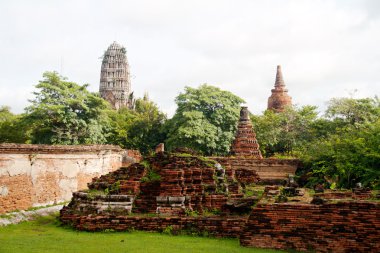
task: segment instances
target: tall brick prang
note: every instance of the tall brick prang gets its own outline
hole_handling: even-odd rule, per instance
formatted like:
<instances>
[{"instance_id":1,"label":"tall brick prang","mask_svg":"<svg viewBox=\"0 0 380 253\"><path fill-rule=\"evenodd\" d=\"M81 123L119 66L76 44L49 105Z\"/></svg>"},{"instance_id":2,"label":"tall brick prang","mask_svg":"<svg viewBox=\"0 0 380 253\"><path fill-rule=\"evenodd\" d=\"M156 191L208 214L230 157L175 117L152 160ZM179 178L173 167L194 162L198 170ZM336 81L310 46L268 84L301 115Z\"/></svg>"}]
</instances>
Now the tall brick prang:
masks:
<instances>
[{"instance_id":1,"label":"tall brick prang","mask_svg":"<svg viewBox=\"0 0 380 253\"><path fill-rule=\"evenodd\" d=\"M285 85L280 65L278 65L277 68L276 79L275 84L275 88L271 90L272 94L271 95L268 99L268 110L272 110L276 112L282 112L288 106L292 106L292 98L288 95L288 91L285 87Z\"/></svg>"},{"instance_id":2,"label":"tall brick prang","mask_svg":"<svg viewBox=\"0 0 380 253\"><path fill-rule=\"evenodd\" d=\"M260 159L262 158L261 151L260 153L259 147L254 130L249 117L249 112L247 107L242 107L240 113L240 117L237 130L234 141L233 141L231 149L231 154L237 156L245 156L254 157Z\"/></svg>"},{"instance_id":3,"label":"tall brick prang","mask_svg":"<svg viewBox=\"0 0 380 253\"><path fill-rule=\"evenodd\" d=\"M131 96L131 88L129 66L127 59L125 47L121 46L117 42L113 42L104 53L102 63L101 69L100 86L99 90L101 97L107 100L112 105L114 109L118 109L124 107L133 107L133 102Z\"/></svg>"}]
</instances>

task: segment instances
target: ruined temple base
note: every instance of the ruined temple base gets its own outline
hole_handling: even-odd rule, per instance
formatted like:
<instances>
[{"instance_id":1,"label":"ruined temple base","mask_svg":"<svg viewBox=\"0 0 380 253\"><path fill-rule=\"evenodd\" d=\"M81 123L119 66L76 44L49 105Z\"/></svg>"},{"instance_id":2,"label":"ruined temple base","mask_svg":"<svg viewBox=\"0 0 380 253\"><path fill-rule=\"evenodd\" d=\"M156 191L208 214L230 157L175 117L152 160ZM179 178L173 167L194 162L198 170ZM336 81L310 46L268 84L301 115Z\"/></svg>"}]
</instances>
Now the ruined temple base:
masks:
<instances>
[{"instance_id":1,"label":"ruined temple base","mask_svg":"<svg viewBox=\"0 0 380 253\"><path fill-rule=\"evenodd\" d=\"M239 171L243 171L243 173L249 174L249 172L256 172L258 176L260 184L284 184L288 180L290 175L294 176L296 171L299 164L299 160L295 159L258 159L254 157L211 157L209 158L219 162L226 170Z\"/></svg>"}]
</instances>

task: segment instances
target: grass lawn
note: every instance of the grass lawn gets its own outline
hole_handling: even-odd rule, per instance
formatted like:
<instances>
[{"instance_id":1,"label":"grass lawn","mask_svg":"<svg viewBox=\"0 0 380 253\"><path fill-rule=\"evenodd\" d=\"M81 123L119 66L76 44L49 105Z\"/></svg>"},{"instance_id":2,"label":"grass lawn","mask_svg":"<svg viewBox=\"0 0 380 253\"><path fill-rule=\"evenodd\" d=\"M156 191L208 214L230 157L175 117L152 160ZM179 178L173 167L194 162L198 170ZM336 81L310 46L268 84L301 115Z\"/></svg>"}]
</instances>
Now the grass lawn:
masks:
<instances>
[{"instance_id":1,"label":"grass lawn","mask_svg":"<svg viewBox=\"0 0 380 253\"><path fill-rule=\"evenodd\" d=\"M215 253L252 252L250 253L269 252L282 252L280 251L248 248L240 247L237 239L223 239L203 237L183 236L185 235L175 236L157 233L153 233L137 231L131 232L99 232L95 233L87 232L80 232L59 226L56 216L48 216L46 217L40 217L34 221L25 222L15 225L11 225L4 227L0 227L0 253L7 252L11 253L24 252L34 252L38 253L49 252L68 252L72 253L79 252L92 252L96 253L117 252L152 252L156 253L165 252L199 252L204 253L208 252Z\"/></svg>"}]
</instances>

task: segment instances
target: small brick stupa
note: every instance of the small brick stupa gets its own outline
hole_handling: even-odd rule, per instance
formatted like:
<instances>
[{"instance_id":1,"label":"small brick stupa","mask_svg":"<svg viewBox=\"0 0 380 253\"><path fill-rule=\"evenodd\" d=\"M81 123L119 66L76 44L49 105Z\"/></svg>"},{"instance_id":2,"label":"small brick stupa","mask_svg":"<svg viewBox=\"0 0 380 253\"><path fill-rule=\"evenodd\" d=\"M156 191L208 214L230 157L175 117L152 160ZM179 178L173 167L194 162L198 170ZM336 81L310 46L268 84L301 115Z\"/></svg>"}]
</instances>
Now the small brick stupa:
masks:
<instances>
[{"instance_id":1,"label":"small brick stupa","mask_svg":"<svg viewBox=\"0 0 380 253\"><path fill-rule=\"evenodd\" d=\"M293 105L292 104L292 98L288 95L288 91L285 87L285 85L282 74L281 67L279 64L277 67L276 79L275 84L275 88L271 90L272 94L271 95L268 99L268 110L272 110L276 112L280 112L284 111L285 107Z\"/></svg>"},{"instance_id":2,"label":"small brick stupa","mask_svg":"<svg viewBox=\"0 0 380 253\"><path fill-rule=\"evenodd\" d=\"M249 116L248 107L241 107L240 116L238 127L234 140L231 147L231 154L237 156L245 156L254 157L258 159L262 159L262 157L256 137L256 135L253 129Z\"/></svg>"}]
</instances>

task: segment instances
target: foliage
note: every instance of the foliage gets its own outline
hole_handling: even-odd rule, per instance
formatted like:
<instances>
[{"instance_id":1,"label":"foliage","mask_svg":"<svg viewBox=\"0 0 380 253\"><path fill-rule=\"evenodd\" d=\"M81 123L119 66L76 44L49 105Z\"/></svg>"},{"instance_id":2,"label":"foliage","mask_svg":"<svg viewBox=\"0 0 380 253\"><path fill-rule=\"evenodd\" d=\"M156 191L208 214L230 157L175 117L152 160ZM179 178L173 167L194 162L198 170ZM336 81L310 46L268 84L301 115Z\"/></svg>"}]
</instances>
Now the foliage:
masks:
<instances>
[{"instance_id":1,"label":"foliage","mask_svg":"<svg viewBox=\"0 0 380 253\"><path fill-rule=\"evenodd\" d=\"M88 190L83 191L87 193L87 197L89 200L93 200L98 196L106 194L105 190L91 189L86 189ZM107 187L107 194L109 194L109 191Z\"/></svg>"},{"instance_id":2,"label":"foliage","mask_svg":"<svg viewBox=\"0 0 380 253\"><path fill-rule=\"evenodd\" d=\"M379 189L380 173L379 169L380 165L379 121L380 117L380 100L376 97L363 99L343 98L334 98L330 100L324 117L318 117L316 107L310 106L287 108L283 113L276 113L266 110L262 116L252 115L252 120L262 152L266 156L273 156L279 158L297 157L301 159L303 167L298 170L298 174L303 178L307 178L309 187L323 182L326 187L349 188L354 187L356 183L360 182L365 186Z\"/></svg>"},{"instance_id":3,"label":"foliage","mask_svg":"<svg viewBox=\"0 0 380 253\"><path fill-rule=\"evenodd\" d=\"M174 226L170 225L166 227L165 228L162 232L163 234L172 235L173 233L173 227Z\"/></svg>"},{"instance_id":4,"label":"foliage","mask_svg":"<svg viewBox=\"0 0 380 253\"><path fill-rule=\"evenodd\" d=\"M119 145L125 148L134 149L139 149L144 154L151 152L159 143L164 142L165 136L162 127L166 120L166 115L160 111L156 104L148 99L147 94L141 99L137 99L135 103L135 110L130 110L126 108L123 108L117 111L109 111L108 114L111 120L112 129L108 141L111 143Z\"/></svg>"},{"instance_id":5,"label":"foliage","mask_svg":"<svg viewBox=\"0 0 380 253\"><path fill-rule=\"evenodd\" d=\"M203 210L202 216L212 216L219 215L221 214L221 210L217 209L218 208L208 209L207 208Z\"/></svg>"},{"instance_id":6,"label":"foliage","mask_svg":"<svg viewBox=\"0 0 380 253\"><path fill-rule=\"evenodd\" d=\"M284 203L288 202L288 200L287 196L286 196L282 194L281 194L275 197L275 203Z\"/></svg>"},{"instance_id":7,"label":"foliage","mask_svg":"<svg viewBox=\"0 0 380 253\"><path fill-rule=\"evenodd\" d=\"M114 183L108 186L105 191L108 194L106 195L113 194L118 194L120 191L120 182L119 180Z\"/></svg>"},{"instance_id":8,"label":"foliage","mask_svg":"<svg viewBox=\"0 0 380 253\"><path fill-rule=\"evenodd\" d=\"M105 112L107 108L107 103L97 95L86 90L87 85L79 85L73 82L68 81L54 72L45 72L43 75L44 79L36 85L37 91L33 93L35 97L31 102L30 106L26 108L27 115L25 117L26 122L31 126L30 133L31 142L35 143L56 144L90 144L95 143L100 144L106 142L106 134L108 126L107 118Z\"/></svg>"},{"instance_id":9,"label":"foliage","mask_svg":"<svg viewBox=\"0 0 380 253\"><path fill-rule=\"evenodd\" d=\"M137 99L136 102L135 111L138 115L137 120L133 123L129 132L129 148L138 148L141 152L145 154L153 150L159 143L164 142L165 136L162 130L162 127L166 120L166 115L160 111L156 104L149 100L147 96L142 99Z\"/></svg>"},{"instance_id":10,"label":"foliage","mask_svg":"<svg viewBox=\"0 0 380 253\"><path fill-rule=\"evenodd\" d=\"M304 165L304 170L300 172L308 175L308 185L312 186L319 183L323 183L328 187L349 188L354 187L356 183L361 183L365 186L373 188L380 188L380 150L380 103L376 97L373 99L369 98L365 99L354 99L350 98L332 99L326 112L329 123L324 122L322 126L329 126L329 133L326 132L319 136L299 149L299 153ZM322 127L318 127L318 132L321 133Z\"/></svg>"},{"instance_id":11,"label":"foliage","mask_svg":"<svg viewBox=\"0 0 380 253\"><path fill-rule=\"evenodd\" d=\"M161 176L155 171L153 169L150 168L147 170L147 174L143 177L142 177L140 181L143 182L152 182L159 181L161 180Z\"/></svg>"},{"instance_id":12,"label":"foliage","mask_svg":"<svg viewBox=\"0 0 380 253\"><path fill-rule=\"evenodd\" d=\"M144 160L140 162L140 165L142 165L147 169L151 168L149 167L151 166L149 161L148 160Z\"/></svg>"},{"instance_id":13,"label":"foliage","mask_svg":"<svg viewBox=\"0 0 380 253\"><path fill-rule=\"evenodd\" d=\"M245 185L245 187L243 189L243 193L245 198L252 197L254 197L261 198L264 192L264 191L263 187L259 187L254 185L255 184L250 184L252 185Z\"/></svg>"},{"instance_id":14,"label":"foliage","mask_svg":"<svg viewBox=\"0 0 380 253\"><path fill-rule=\"evenodd\" d=\"M305 106L300 108L294 108L288 107L283 113L276 113L271 110L266 110L262 116L251 115L251 117L257 136L258 141L260 144L260 149L265 156L272 156L277 153L292 155L294 150L308 142L313 138L313 124L317 118L316 106Z\"/></svg>"},{"instance_id":15,"label":"foliage","mask_svg":"<svg viewBox=\"0 0 380 253\"><path fill-rule=\"evenodd\" d=\"M185 214L186 216L197 217L199 216L199 212L195 210L186 209L185 212Z\"/></svg>"},{"instance_id":16,"label":"foliage","mask_svg":"<svg viewBox=\"0 0 380 253\"><path fill-rule=\"evenodd\" d=\"M312 185L325 182L328 187L331 183L339 188L350 188L355 186L355 184L360 182L365 186L376 188L380 188L380 118L377 122L361 127L359 131L354 127L348 127L336 130L337 132L324 139L319 139L310 143L304 147L301 157L305 165L309 170L309 176L315 177L308 183Z\"/></svg>"},{"instance_id":17,"label":"foliage","mask_svg":"<svg viewBox=\"0 0 380 253\"><path fill-rule=\"evenodd\" d=\"M150 101L147 95L142 98L134 100L134 110L123 108L119 110L111 110L108 103L97 95L88 91L87 86L68 81L54 72L46 72L36 88L33 99L23 114L13 114L7 106L0 107L0 142L60 144L112 144L131 149L138 149L145 155L153 151L157 144L165 141L168 151L180 147L187 147L206 155L227 155L236 130L242 99L227 91L205 84L197 88L186 87L184 92L179 94L175 100L178 107L172 119L168 120L154 102ZM349 98L333 98L328 103L328 107L324 115L318 116L317 108L313 106L287 108L284 112L278 113L268 110L262 115L250 115L262 153L265 157L288 158L300 158L303 165L298 171L299 178L307 178L309 187L319 183L324 183L326 187L349 188L360 182L365 186L373 188L380 188L380 142L380 100L376 97L359 99ZM200 158L207 167L215 166L214 161ZM144 180L159 180L151 171Z\"/></svg>"},{"instance_id":18,"label":"foliage","mask_svg":"<svg viewBox=\"0 0 380 253\"><path fill-rule=\"evenodd\" d=\"M344 126L349 125L356 127L358 127L362 124L373 122L379 117L380 113L380 100L376 97L372 98L357 99L351 98L334 98L330 100L328 104L328 108L326 111L326 117L332 119L337 123L339 123Z\"/></svg>"},{"instance_id":19,"label":"foliage","mask_svg":"<svg viewBox=\"0 0 380 253\"><path fill-rule=\"evenodd\" d=\"M110 143L119 145L124 148L128 147L129 130L134 122L138 116L131 110L127 108L122 108L118 110L107 110L107 114L110 120L110 131L107 137L107 142Z\"/></svg>"},{"instance_id":20,"label":"foliage","mask_svg":"<svg viewBox=\"0 0 380 253\"><path fill-rule=\"evenodd\" d=\"M22 143L27 141L27 136L25 135L26 131L26 125L23 120L23 115L16 115L11 112L9 107L5 106L1 106L0 109L0 143L6 142L7 143Z\"/></svg>"},{"instance_id":21,"label":"foliage","mask_svg":"<svg viewBox=\"0 0 380 253\"><path fill-rule=\"evenodd\" d=\"M174 116L166 125L167 137L166 143L169 150L178 147L187 147L201 152L206 155L227 154L235 134L240 108L240 104L245 101L230 92L221 90L216 87L205 84L197 88L186 87L185 92L178 95L176 101L178 107Z\"/></svg>"}]
</instances>

